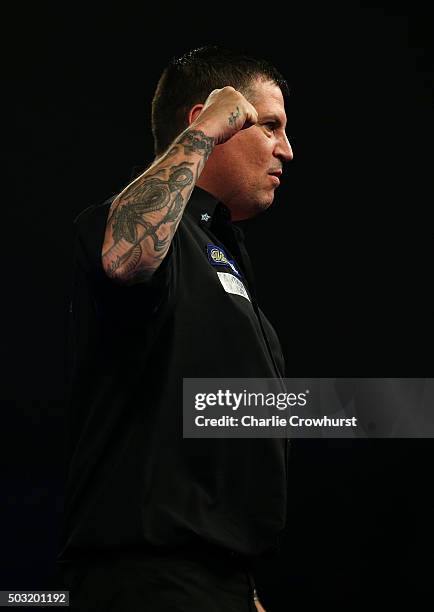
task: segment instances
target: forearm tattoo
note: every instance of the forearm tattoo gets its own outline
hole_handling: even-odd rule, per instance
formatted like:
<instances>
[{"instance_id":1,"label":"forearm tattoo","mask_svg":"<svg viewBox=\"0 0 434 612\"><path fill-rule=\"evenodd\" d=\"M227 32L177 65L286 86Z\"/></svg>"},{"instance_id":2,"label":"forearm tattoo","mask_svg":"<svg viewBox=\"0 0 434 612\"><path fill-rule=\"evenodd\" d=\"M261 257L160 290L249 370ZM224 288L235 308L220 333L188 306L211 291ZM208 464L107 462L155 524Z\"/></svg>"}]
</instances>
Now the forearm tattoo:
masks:
<instances>
[{"instance_id":1,"label":"forearm tattoo","mask_svg":"<svg viewBox=\"0 0 434 612\"><path fill-rule=\"evenodd\" d=\"M107 223L112 229L112 245L102 254L107 273L114 277L121 272L124 281L134 278L135 282L149 278L161 262L168 250L177 226L197 180L200 172L214 147L214 138L206 136L201 130L185 131L167 153L162 161L163 167L135 182L122 193L118 205L112 212ZM164 166L164 162L178 153L182 147L185 155L199 154L200 159L194 163L183 159L178 165ZM144 242L149 237L151 241ZM146 247L146 259L144 257Z\"/></svg>"}]
</instances>

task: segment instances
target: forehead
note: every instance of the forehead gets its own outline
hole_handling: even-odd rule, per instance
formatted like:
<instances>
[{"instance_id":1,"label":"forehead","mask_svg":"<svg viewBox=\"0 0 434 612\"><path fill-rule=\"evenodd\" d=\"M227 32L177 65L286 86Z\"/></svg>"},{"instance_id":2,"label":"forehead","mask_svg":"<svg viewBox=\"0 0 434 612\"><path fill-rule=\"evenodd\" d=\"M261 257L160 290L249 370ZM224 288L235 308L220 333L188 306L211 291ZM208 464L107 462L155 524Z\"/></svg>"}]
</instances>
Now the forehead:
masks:
<instances>
[{"instance_id":1,"label":"forehead","mask_svg":"<svg viewBox=\"0 0 434 612\"><path fill-rule=\"evenodd\" d=\"M286 123L286 116L283 95L279 86L270 81L256 80L251 87L251 91L253 95L251 101L253 105L254 105L260 116L269 115L275 115L284 123Z\"/></svg>"}]
</instances>

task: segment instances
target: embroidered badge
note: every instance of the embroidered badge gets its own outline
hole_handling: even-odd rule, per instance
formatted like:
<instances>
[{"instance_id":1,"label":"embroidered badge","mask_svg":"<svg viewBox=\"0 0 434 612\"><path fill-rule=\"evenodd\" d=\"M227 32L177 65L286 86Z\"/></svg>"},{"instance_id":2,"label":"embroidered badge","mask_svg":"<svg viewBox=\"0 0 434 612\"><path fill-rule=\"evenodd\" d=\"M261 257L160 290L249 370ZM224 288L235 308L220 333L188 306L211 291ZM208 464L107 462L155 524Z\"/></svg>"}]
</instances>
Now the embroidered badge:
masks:
<instances>
[{"instance_id":1,"label":"embroidered badge","mask_svg":"<svg viewBox=\"0 0 434 612\"><path fill-rule=\"evenodd\" d=\"M222 248L210 243L207 246L207 251L208 259L213 266L228 266L234 271L237 276L241 276L235 265L233 260L229 260L225 252Z\"/></svg>"}]
</instances>

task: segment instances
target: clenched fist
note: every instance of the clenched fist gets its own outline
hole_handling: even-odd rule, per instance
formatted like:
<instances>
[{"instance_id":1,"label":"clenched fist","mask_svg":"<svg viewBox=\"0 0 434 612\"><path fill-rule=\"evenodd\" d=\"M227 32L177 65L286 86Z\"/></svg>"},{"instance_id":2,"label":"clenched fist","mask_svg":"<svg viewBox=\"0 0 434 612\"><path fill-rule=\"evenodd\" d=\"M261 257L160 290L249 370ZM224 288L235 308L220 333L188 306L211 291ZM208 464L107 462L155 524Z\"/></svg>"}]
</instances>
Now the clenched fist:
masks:
<instances>
[{"instance_id":1,"label":"clenched fist","mask_svg":"<svg viewBox=\"0 0 434 612\"><path fill-rule=\"evenodd\" d=\"M254 106L238 91L231 86L227 86L221 89L216 89L212 91L206 100L204 105L200 113L190 126L190 129L196 129L204 131L207 136L214 138L216 145L222 144L228 140L241 129L245 129L255 124L258 119L258 114Z\"/></svg>"}]
</instances>

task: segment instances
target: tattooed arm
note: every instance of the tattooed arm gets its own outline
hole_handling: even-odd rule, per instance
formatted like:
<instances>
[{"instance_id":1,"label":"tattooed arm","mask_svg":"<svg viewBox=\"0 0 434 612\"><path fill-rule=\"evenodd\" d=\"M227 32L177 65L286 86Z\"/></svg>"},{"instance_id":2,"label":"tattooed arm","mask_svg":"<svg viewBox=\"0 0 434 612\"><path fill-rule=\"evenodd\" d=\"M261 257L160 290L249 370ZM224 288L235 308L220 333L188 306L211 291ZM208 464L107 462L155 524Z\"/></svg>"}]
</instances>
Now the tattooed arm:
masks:
<instances>
[{"instance_id":1,"label":"tattooed arm","mask_svg":"<svg viewBox=\"0 0 434 612\"><path fill-rule=\"evenodd\" d=\"M176 139L163 156L159 158L140 176L123 190L112 203L107 222L102 254L103 268L108 276L122 283L131 284L148 280L159 266L167 253L175 232L194 187L215 145L224 143L238 131L255 123L257 119L256 110L240 93L230 86L212 92L206 101L197 119Z\"/></svg>"},{"instance_id":2,"label":"tattooed arm","mask_svg":"<svg viewBox=\"0 0 434 612\"><path fill-rule=\"evenodd\" d=\"M214 139L205 135L201 130L186 130L160 160L126 188L113 202L107 224L103 252L103 265L108 276L126 282L146 280L157 269L167 252L179 221L200 173L214 145Z\"/></svg>"}]
</instances>

